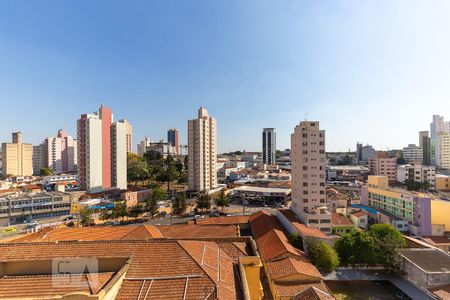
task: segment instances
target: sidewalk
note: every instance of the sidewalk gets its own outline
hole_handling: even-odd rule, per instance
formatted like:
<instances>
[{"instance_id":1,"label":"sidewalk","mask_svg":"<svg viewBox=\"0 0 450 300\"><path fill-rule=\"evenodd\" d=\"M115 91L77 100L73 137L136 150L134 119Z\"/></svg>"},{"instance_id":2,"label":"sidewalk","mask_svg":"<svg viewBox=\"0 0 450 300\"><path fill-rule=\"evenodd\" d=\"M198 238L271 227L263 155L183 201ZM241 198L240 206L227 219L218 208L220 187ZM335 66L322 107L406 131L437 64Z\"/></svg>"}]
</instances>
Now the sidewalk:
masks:
<instances>
[{"instance_id":1,"label":"sidewalk","mask_svg":"<svg viewBox=\"0 0 450 300\"><path fill-rule=\"evenodd\" d=\"M338 268L337 270L331 273L324 277L324 280L339 280L343 281L348 280L385 280L389 281L406 294L413 299L434 300L431 296L408 281L400 276L396 275L388 274L373 270L363 270L341 269Z\"/></svg>"}]
</instances>

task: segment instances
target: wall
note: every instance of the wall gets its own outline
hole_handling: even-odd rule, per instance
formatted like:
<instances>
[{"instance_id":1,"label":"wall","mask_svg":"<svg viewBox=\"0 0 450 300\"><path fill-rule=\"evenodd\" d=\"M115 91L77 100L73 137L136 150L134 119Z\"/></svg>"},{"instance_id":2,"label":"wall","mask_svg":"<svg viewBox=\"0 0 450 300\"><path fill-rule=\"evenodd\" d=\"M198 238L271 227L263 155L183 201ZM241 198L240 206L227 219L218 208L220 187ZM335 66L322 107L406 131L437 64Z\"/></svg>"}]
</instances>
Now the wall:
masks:
<instances>
[{"instance_id":1,"label":"wall","mask_svg":"<svg viewBox=\"0 0 450 300\"><path fill-rule=\"evenodd\" d=\"M431 203L431 223L434 224L443 224L445 225L445 229L446 231L450 231L450 201L438 200L432 200Z\"/></svg>"}]
</instances>

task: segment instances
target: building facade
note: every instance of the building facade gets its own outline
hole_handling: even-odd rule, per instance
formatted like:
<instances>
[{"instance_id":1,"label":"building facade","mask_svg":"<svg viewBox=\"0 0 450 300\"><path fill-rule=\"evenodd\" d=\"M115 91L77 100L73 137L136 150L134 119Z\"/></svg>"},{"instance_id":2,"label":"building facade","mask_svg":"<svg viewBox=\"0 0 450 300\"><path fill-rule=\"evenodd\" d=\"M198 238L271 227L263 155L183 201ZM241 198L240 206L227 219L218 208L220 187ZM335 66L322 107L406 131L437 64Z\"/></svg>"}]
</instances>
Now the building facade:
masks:
<instances>
[{"instance_id":1,"label":"building facade","mask_svg":"<svg viewBox=\"0 0 450 300\"><path fill-rule=\"evenodd\" d=\"M450 121L444 121L444 117L437 115L433 115L433 120L430 126L430 163L439 167L443 167L443 163L442 161L443 157L447 157L450 150L450 145L445 142L450 134Z\"/></svg>"},{"instance_id":2,"label":"building facade","mask_svg":"<svg viewBox=\"0 0 450 300\"><path fill-rule=\"evenodd\" d=\"M361 192L361 204L370 206L378 211L382 223L389 223L395 226L401 231L409 231L419 235L432 235L431 214L431 198L425 194L415 193L409 192L405 190L389 188L387 176L369 176L367 186L363 187L368 193Z\"/></svg>"},{"instance_id":3,"label":"building facade","mask_svg":"<svg viewBox=\"0 0 450 300\"><path fill-rule=\"evenodd\" d=\"M323 233L331 233L331 215L327 209L326 186L325 188L326 176L325 166L326 162L325 147L325 131L320 129L319 122L307 121L309 122L302 122L295 128L294 132L291 136L292 185L292 209L295 213L306 225L320 229Z\"/></svg>"},{"instance_id":4,"label":"building facade","mask_svg":"<svg viewBox=\"0 0 450 300\"><path fill-rule=\"evenodd\" d=\"M423 148L415 145L416 144L409 144L408 146L403 148L403 156L404 160L408 163L414 163L423 164Z\"/></svg>"},{"instance_id":5,"label":"building facade","mask_svg":"<svg viewBox=\"0 0 450 300\"><path fill-rule=\"evenodd\" d=\"M80 189L93 193L100 192L106 189L116 188L121 189L127 189L126 182L127 182L126 173L126 127L125 123L119 122L113 122L112 110L102 105L97 113L89 114L83 114L77 122L78 158L78 172Z\"/></svg>"},{"instance_id":6,"label":"building facade","mask_svg":"<svg viewBox=\"0 0 450 300\"><path fill-rule=\"evenodd\" d=\"M188 120L188 181L189 189L195 191L208 191L217 186L217 174L216 170L217 152L216 135L217 137L216 119L208 115L208 111L202 107L198 111L198 119Z\"/></svg>"},{"instance_id":7,"label":"building facade","mask_svg":"<svg viewBox=\"0 0 450 300\"><path fill-rule=\"evenodd\" d=\"M370 171L372 175L381 176L387 176L390 182L397 181L397 159L394 157L388 157L386 152L378 152L375 157L371 158L368 162L369 162L368 166Z\"/></svg>"},{"instance_id":8,"label":"building facade","mask_svg":"<svg viewBox=\"0 0 450 300\"><path fill-rule=\"evenodd\" d=\"M175 155L178 155L179 153L179 133L177 128L173 128L175 129L169 129L167 133L167 139L170 144L174 149L175 153Z\"/></svg>"},{"instance_id":9,"label":"building facade","mask_svg":"<svg viewBox=\"0 0 450 300\"><path fill-rule=\"evenodd\" d=\"M357 143L356 158L357 164L369 162L368 161L368 160L376 155L376 153L375 149L371 146L369 145L363 146L362 143Z\"/></svg>"},{"instance_id":10,"label":"building facade","mask_svg":"<svg viewBox=\"0 0 450 300\"><path fill-rule=\"evenodd\" d=\"M435 186L436 190L441 191L450 191L450 176L447 175L437 174L435 180Z\"/></svg>"},{"instance_id":11,"label":"building facade","mask_svg":"<svg viewBox=\"0 0 450 300\"><path fill-rule=\"evenodd\" d=\"M276 149L276 133L274 128L265 128L263 129L262 138L262 154L263 164L267 164L272 165L276 163L276 155L275 157Z\"/></svg>"},{"instance_id":12,"label":"building facade","mask_svg":"<svg viewBox=\"0 0 450 300\"><path fill-rule=\"evenodd\" d=\"M435 185L436 167L434 166L419 165L402 165L398 166L397 171L397 181L404 183L407 181L418 182L422 183L427 182L429 183L430 187L434 187Z\"/></svg>"},{"instance_id":13,"label":"building facade","mask_svg":"<svg viewBox=\"0 0 450 300\"><path fill-rule=\"evenodd\" d=\"M131 124L126 119L123 119L119 120L119 123L123 123L125 127L126 133L126 153L128 154L133 153L132 144L133 146L133 128Z\"/></svg>"},{"instance_id":14,"label":"building facade","mask_svg":"<svg viewBox=\"0 0 450 300\"><path fill-rule=\"evenodd\" d=\"M68 135L64 130L60 129L55 137L48 137L39 145L33 147L33 170L35 174L39 174L41 168L50 168L55 174L77 172L77 140Z\"/></svg>"},{"instance_id":15,"label":"building facade","mask_svg":"<svg viewBox=\"0 0 450 300\"><path fill-rule=\"evenodd\" d=\"M427 131L420 131L419 134L419 148L420 146L423 150L423 164L426 165L430 165L430 141L429 132Z\"/></svg>"},{"instance_id":16,"label":"building facade","mask_svg":"<svg viewBox=\"0 0 450 300\"><path fill-rule=\"evenodd\" d=\"M14 224L23 224L24 221L38 220L48 218L53 218L70 214L71 202L70 194L58 192L53 192L51 193L26 194L10 195L0 198L0 226L6 226Z\"/></svg>"},{"instance_id":17,"label":"building facade","mask_svg":"<svg viewBox=\"0 0 450 300\"><path fill-rule=\"evenodd\" d=\"M9 175L18 176L31 176L33 173L32 157L33 155L33 147L31 144L23 143L22 140L22 132L13 132L12 135L12 143L2 143L2 164L3 176Z\"/></svg>"}]
</instances>

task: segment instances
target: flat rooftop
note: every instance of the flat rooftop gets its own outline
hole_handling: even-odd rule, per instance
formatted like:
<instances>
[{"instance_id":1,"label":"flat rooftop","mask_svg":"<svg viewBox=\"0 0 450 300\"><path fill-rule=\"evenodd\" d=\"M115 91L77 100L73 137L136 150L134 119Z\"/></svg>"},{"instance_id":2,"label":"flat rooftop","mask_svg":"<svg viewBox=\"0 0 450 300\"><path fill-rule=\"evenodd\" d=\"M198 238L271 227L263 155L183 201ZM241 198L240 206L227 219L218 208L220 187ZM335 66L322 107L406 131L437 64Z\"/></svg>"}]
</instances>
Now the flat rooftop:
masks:
<instances>
[{"instance_id":1,"label":"flat rooftop","mask_svg":"<svg viewBox=\"0 0 450 300\"><path fill-rule=\"evenodd\" d=\"M450 273L450 255L438 250L434 249L424 249L413 248L409 249L404 249L398 250L401 256L410 261L425 271L429 273Z\"/></svg>"},{"instance_id":2,"label":"flat rooftop","mask_svg":"<svg viewBox=\"0 0 450 300\"><path fill-rule=\"evenodd\" d=\"M287 188L274 188L264 187L246 186L242 186L232 189L235 191L243 191L254 192L273 193L282 193L289 194L291 191L291 189Z\"/></svg>"}]
</instances>

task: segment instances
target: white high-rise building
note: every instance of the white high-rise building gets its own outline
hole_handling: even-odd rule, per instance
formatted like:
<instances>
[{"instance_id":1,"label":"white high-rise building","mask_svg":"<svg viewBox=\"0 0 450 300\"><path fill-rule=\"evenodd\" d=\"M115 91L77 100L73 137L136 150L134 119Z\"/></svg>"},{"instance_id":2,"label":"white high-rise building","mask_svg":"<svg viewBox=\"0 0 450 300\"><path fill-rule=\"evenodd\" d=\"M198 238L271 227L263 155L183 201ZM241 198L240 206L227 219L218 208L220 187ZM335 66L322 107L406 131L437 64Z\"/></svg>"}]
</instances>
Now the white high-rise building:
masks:
<instances>
[{"instance_id":1,"label":"white high-rise building","mask_svg":"<svg viewBox=\"0 0 450 300\"><path fill-rule=\"evenodd\" d=\"M217 131L215 118L210 117L206 109L202 107L198 111L198 119L188 120L188 179L189 189L195 191L208 191L217 186L217 173L216 169L217 153L217 146L216 141Z\"/></svg>"},{"instance_id":2,"label":"white high-rise building","mask_svg":"<svg viewBox=\"0 0 450 300\"><path fill-rule=\"evenodd\" d=\"M309 121L305 121L296 126L294 132L291 136L292 186L292 209L296 214L306 225L318 228L325 233L331 233L331 215L328 210L328 206L326 194L326 173L325 166L326 162L325 145L325 131L319 129L319 122Z\"/></svg>"},{"instance_id":3,"label":"white high-rise building","mask_svg":"<svg viewBox=\"0 0 450 300\"><path fill-rule=\"evenodd\" d=\"M276 162L276 135L275 128L265 128L263 129L262 138L262 148L263 164L274 165Z\"/></svg>"},{"instance_id":4,"label":"white high-rise building","mask_svg":"<svg viewBox=\"0 0 450 300\"><path fill-rule=\"evenodd\" d=\"M433 121L430 125L430 157L431 165L435 165L442 168L449 168L445 160L449 155L450 148L447 144L448 137L450 134L450 121L444 121L444 117L437 115L433 115Z\"/></svg>"}]
</instances>

